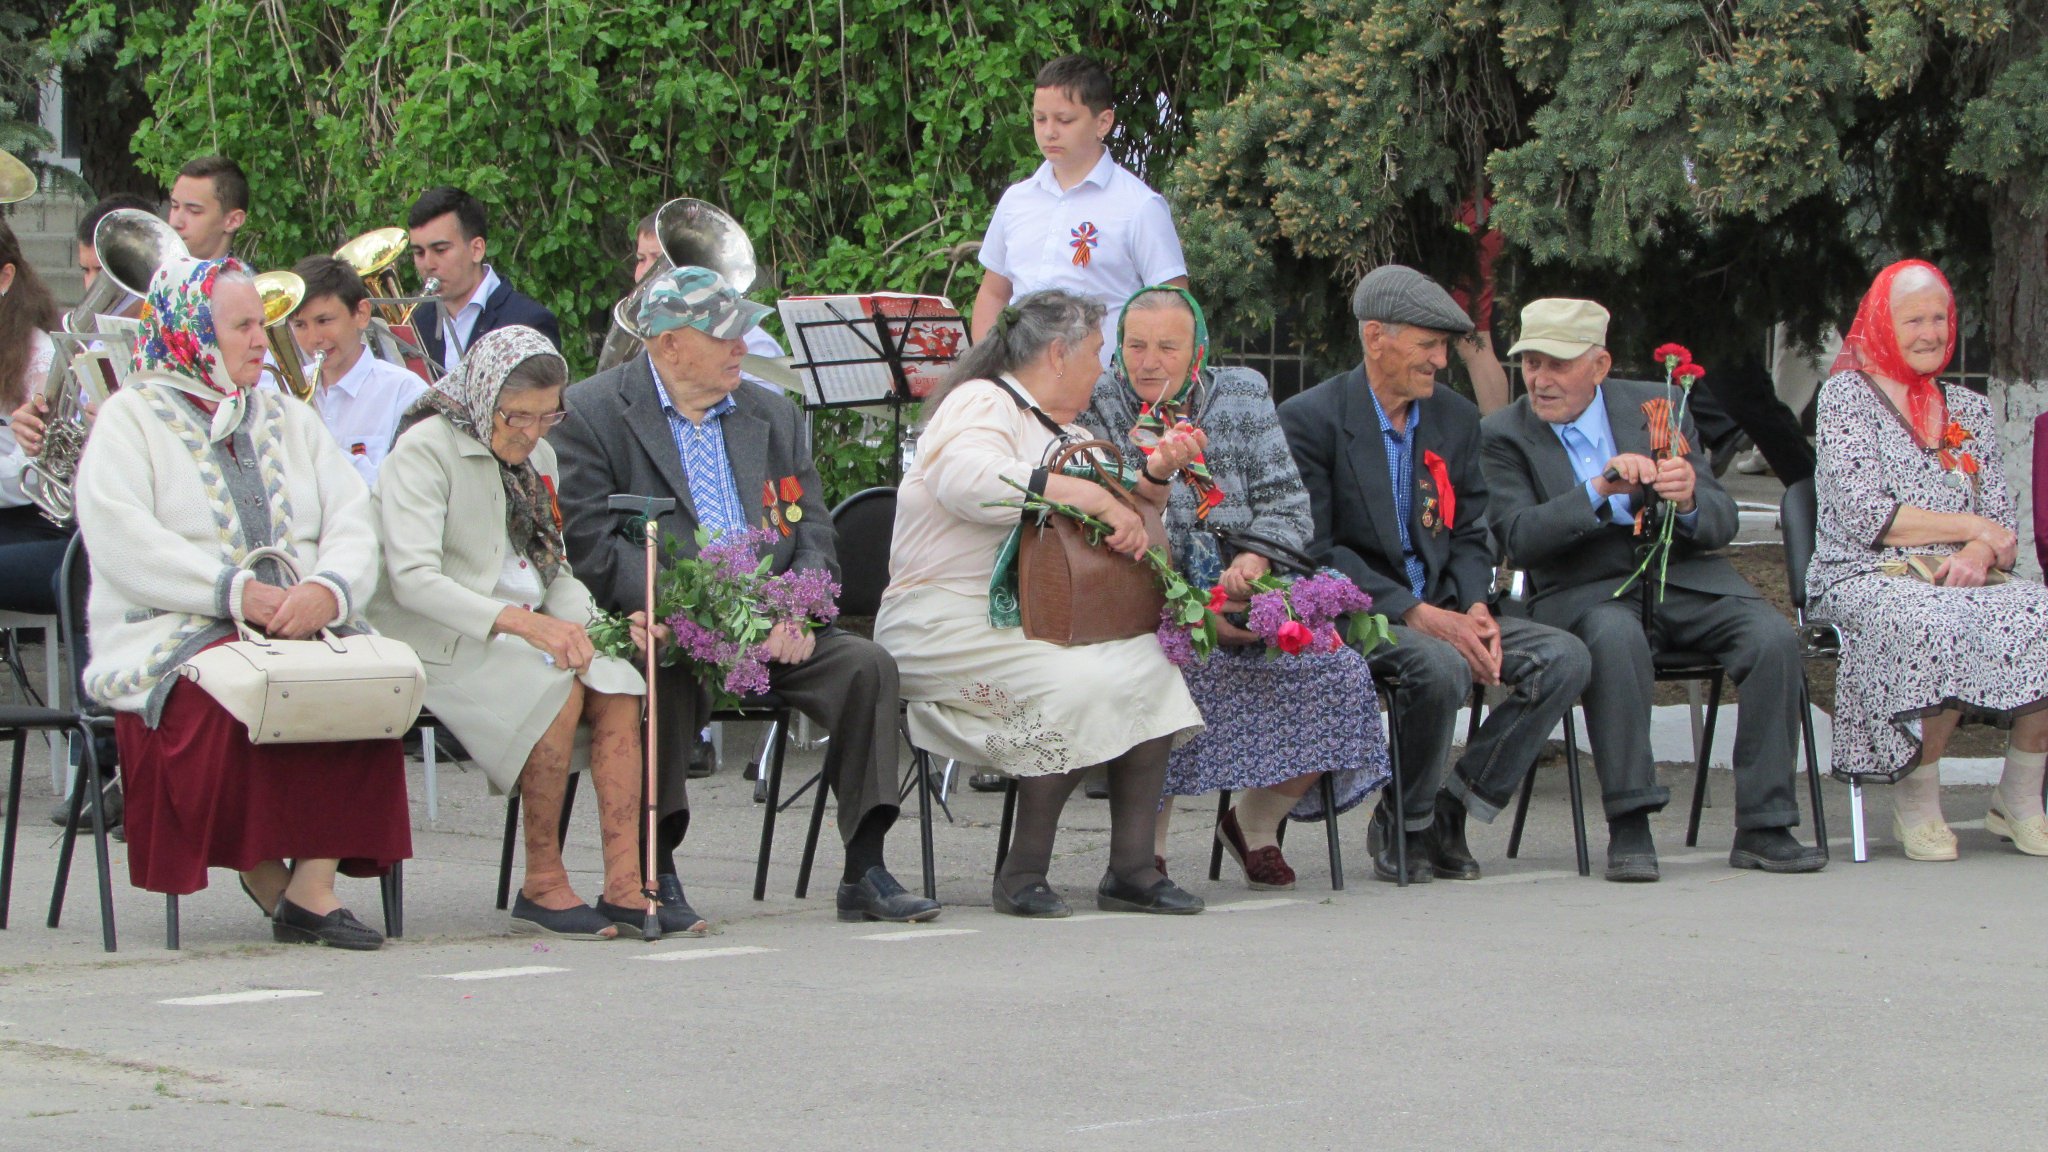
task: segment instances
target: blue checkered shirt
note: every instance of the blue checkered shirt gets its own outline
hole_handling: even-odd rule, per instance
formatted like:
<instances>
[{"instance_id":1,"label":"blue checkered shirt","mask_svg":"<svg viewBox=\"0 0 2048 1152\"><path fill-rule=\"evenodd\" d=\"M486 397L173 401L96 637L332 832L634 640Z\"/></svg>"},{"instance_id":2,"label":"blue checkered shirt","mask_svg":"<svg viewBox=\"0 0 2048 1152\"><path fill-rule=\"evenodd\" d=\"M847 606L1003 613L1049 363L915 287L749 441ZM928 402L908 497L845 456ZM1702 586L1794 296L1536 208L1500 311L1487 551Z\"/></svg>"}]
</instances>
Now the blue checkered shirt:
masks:
<instances>
[{"instance_id":1,"label":"blue checkered shirt","mask_svg":"<svg viewBox=\"0 0 2048 1152\"><path fill-rule=\"evenodd\" d=\"M1426 571L1424 563L1413 547L1410 528L1414 497L1414 440L1420 417L1419 407L1409 405L1407 429L1405 435L1396 431L1376 395L1368 386L1367 391L1379 420L1394 498L1404 565L1412 595L1425 602Z\"/></svg>"},{"instance_id":2,"label":"blue checkered shirt","mask_svg":"<svg viewBox=\"0 0 2048 1152\"><path fill-rule=\"evenodd\" d=\"M738 407L730 394L708 409L700 423L693 423L676 409L650 357L649 362L660 404L668 422L684 469L699 526L707 530L714 540L735 529L744 529L748 526L722 433L722 417Z\"/></svg>"}]
</instances>

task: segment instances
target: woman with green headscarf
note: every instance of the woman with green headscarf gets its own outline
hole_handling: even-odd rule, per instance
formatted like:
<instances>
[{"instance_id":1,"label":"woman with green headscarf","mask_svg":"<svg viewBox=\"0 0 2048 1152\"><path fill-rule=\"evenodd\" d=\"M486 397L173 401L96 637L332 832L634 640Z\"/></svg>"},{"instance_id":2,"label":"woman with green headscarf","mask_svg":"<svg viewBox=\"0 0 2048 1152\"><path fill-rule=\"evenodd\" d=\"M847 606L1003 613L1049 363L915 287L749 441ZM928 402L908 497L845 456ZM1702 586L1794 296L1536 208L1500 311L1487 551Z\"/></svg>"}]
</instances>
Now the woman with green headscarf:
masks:
<instances>
[{"instance_id":1,"label":"woman with green headscarf","mask_svg":"<svg viewBox=\"0 0 2048 1152\"><path fill-rule=\"evenodd\" d=\"M1182 288L1150 287L1130 298L1119 320L1119 348L1079 421L1097 436L1121 446L1127 465L1145 467L1146 447L1162 430L1185 419L1208 434L1206 458L1176 475L1163 517L1173 555L1182 574L1200 587L1219 587L1239 607L1273 564L1262 552L1219 545L1218 533L1244 542L1267 541L1269 551L1306 548L1312 528L1310 503L1279 425L1264 378L1246 367L1210 367L1208 326L1196 300ZM1234 805L1218 823L1215 836L1242 867L1253 889L1291 889L1295 878L1277 843L1281 821L1331 819L1316 783L1330 771L1339 813L1351 809L1388 778L1387 754L1366 662L1349 648L1268 660L1261 645L1217 648L1206 660L1184 664L1182 673L1207 725L1205 732L1170 753L1165 795L1194 796L1227 789L1237 793ZM1164 858L1170 802L1156 824L1157 853Z\"/></svg>"}]
</instances>

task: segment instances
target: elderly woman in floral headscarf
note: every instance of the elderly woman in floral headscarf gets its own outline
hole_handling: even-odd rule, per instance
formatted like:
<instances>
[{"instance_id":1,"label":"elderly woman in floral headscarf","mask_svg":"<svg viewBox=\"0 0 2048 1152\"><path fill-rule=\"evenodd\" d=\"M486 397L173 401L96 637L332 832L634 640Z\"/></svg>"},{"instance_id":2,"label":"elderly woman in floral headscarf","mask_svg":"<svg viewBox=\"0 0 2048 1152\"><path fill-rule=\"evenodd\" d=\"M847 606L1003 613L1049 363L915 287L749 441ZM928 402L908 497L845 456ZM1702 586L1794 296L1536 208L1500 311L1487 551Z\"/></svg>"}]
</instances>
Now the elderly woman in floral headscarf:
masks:
<instances>
[{"instance_id":1,"label":"elderly woman in floral headscarf","mask_svg":"<svg viewBox=\"0 0 2048 1152\"><path fill-rule=\"evenodd\" d=\"M1847 779L1894 781L1895 833L1910 860L1953 860L1959 849L1940 807L1939 759L1963 715L2011 729L2004 770L1985 827L2029 855L2048 856L2048 822L2042 814L2043 763L2048 763L2048 588L2006 578L2016 559L2015 511L2002 466L1997 423L1987 402L1968 388L1938 380L1953 356L1958 328L1954 295L1938 268L1912 259L1887 267L1870 287L1819 400L1817 550L1807 579L1811 613L1839 628L1845 644L1836 689L1832 770Z\"/></svg>"},{"instance_id":2,"label":"elderly woman in floral headscarf","mask_svg":"<svg viewBox=\"0 0 2048 1152\"><path fill-rule=\"evenodd\" d=\"M367 488L311 407L257 387L265 351L262 305L248 269L237 261L177 259L156 272L148 295L132 375L102 409L78 467L76 508L91 565L89 695L113 709L125 788L131 879L147 890L184 895L205 887L208 867L235 868L249 897L272 919L275 939L363 950L379 948L383 937L343 907L334 889L336 873L378 875L411 852L403 757L398 740L253 746L243 725L176 669L195 653L234 637L238 620L276 638L303 639L324 628L348 632L377 583L378 559ZM243 559L263 546L283 549L307 576L296 584L270 559L245 569Z\"/></svg>"},{"instance_id":3,"label":"elderly woman in floral headscarf","mask_svg":"<svg viewBox=\"0 0 2048 1152\"><path fill-rule=\"evenodd\" d=\"M532 328L514 326L489 332L467 351L458 371L437 383L405 415L373 500L384 549L386 579L367 612L380 631L411 643L427 671L426 705L483 768L494 791L519 790L525 804L526 878L512 912L513 930L584 939L611 939L643 917L636 817L640 809L642 676L625 660L597 654L585 627L593 616L591 596L567 565L555 497L556 455L542 436L560 420L568 366L548 339ZM558 830L569 775L587 763L598 798L605 877L604 893L594 909L574 892L562 861ZM685 905L662 908L664 932L704 931L706 923ZM590 745L578 748L578 733L587 727Z\"/></svg>"},{"instance_id":4,"label":"elderly woman in floral headscarf","mask_svg":"<svg viewBox=\"0 0 2048 1152\"><path fill-rule=\"evenodd\" d=\"M1262 377L1248 368L1207 366L1208 332L1199 304L1183 289L1155 286L1132 296L1119 319L1119 347L1080 421L1097 435L1121 446L1129 467L1146 466L1144 447L1164 427L1185 419L1208 434L1203 467L1181 471L1172 486L1163 518L1175 563L1199 587L1217 588L1241 610L1254 582L1274 570L1268 554L1305 549L1312 529L1310 505ZM1184 677L1208 727L1203 733L1170 753L1165 794L1192 797L1228 788L1238 794L1214 832L1255 889L1291 889L1295 878L1277 843L1281 821L1330 819L1316 783L1330 771L1339 812L1348 811L1388 778L1387 753L1366 661L1349 647L1268 660L1260 643L1217 648L1204 662L1182 658ZM1157 823L1156 850L1164 858L1170 802Z\"/></svg>"}]
</instances>

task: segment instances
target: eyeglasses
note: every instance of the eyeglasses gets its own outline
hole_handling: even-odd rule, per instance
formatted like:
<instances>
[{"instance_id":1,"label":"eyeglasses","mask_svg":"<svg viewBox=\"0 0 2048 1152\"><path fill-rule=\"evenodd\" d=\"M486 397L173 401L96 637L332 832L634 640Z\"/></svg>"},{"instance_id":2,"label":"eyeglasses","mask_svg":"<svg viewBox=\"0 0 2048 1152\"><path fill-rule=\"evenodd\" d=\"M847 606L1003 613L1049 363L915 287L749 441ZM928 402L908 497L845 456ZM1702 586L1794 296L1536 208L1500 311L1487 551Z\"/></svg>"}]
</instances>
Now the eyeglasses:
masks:
<instances>
[{"instance_id":1,"label":"eyeglasses","mask_svg":"<svg viewBox=\"0 0 2048 1152\"><path fill-rule=\"evenodd\" d=\"M558 411L542 414L508 413L499 408L495 413L510 429L523 431L538 426L544 429L554 427L568 418L569 414L565 411Z\"/></svg>"}]
</instances>

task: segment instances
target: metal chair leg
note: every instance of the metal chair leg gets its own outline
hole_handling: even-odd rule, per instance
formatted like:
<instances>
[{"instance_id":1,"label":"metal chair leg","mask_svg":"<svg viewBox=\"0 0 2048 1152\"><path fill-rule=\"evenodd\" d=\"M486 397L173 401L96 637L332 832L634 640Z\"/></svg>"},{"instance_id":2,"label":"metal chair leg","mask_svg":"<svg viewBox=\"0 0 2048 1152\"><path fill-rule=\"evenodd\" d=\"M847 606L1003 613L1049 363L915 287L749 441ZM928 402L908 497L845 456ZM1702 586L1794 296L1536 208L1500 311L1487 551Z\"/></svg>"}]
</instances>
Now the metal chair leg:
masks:
<instances>
[{"instance_id":1,"label":"metal chair leg","mask_svg":"<svg viewBox=\"0 0 2048 1152\"><path fill-rule=\"evenodd\" d=\"M4 845L0 845L0 930L7 928L16 848L27 735L25 730L16 730L12 735L13 748L5 818Z\"/></svg>"},{"instance_id":2,"label":"metal chair leg","mask_svg":"<svg viewBox=\"0 0 2048 1152\"><path fill-rule=\"evenodd\" d=\"M438 820L437 752L437 735L435 727L430 724L421 728L426 810L430 823Z\"/></svg>"},{"instance_id":3,"label":"metal chair leg","mask_svg":"<svg viewBox=\"0 0 2048 1152\"><path fill-rule=\"evenodd\" d=\"M1223 848L1220 836L1212 834L1212 840L1208 876L1210 882L1219 881L1220 877ZM1226 789L1219 792L1216 820L1218 827L1229 810L1229 802L1233 791Z\"/></svg>"},{"instance_id":4,"label":"metal chair leg","mask_svg":"<svg viewBox=\"0 0 2048 1152\"><path fill-rule=\"evenodd\" d=\"M496 901L496 908L501 911L509 908L512 867L519 828L520 796L516 792L508 796Z\"/></svg>"},{"instance_id":5,"label":"metal chair leg","mask_svg":"<svg viewBox=\"0 0 2048 1152\"><path fill-rule=\"evenodd\" d=\"M1696 847L1702 810L1706 801L1708 785L1708 772L1715 726L1726 674L1717 670L1710 680L1709 699L1703 728L1697 751L1695 782L1686 840L1686 847Z\"/></svg>"},{"instance_id":6,"label":"metal chair leg","mask_svg":"<svg viewBox=\"0 0 2048 1152\"><path fill-rule=\"evenodd\" d=\"M1860 863L1867 862L1868 856L1863 801L1863 790L1860 782L1852 780L1850 784L1851 806L1852 854L1853 862Z\"/></svg>"},{"instance_id":7,"label":"metal chair leg","mask_svg":"<svg viewBox=\"0 0 2048 1152\"><path fill-rule=\"evenodd\" d=\"M1523 780L1510 830L1510 835L1505 853L1507 858L1514 859L1518 857L1525 824L1533 793L1538 766L1532 763Z\"/></svg>"},{"instance_id":8,"label":"metal chair leg","mask_svg":"<svg viewBox=\"0 0 2048 1152\"><path fill-rule=\"evenodd\" d=\"M999 829L999 838L994 873L1000 874L1008 854L1017 805L1017 785L1013 777L1005 780L1004 800Z\"/></svg>"},{"instance_id":9,"label":"metal chair leg","mask_svg":"<svg viewBox=\"0 0 2048 1152\"><path fill-rule=\"evenodd\" d=\"M1810 697L1810 688L1802 668L1799 705L1801 721L1801 733L1817 844L1825 860L1830 856L1826 818Z\"/></svg>"},{"instance_id":10,"label":"metal chair leg","mask_svg":"<svg viewBox=\"0 0 2048 1152\"><path fill-rule=\"evenodd\" d=\"M1408 837L1405 826L1404 781L1400 749L1401 741L1399 720L1394 691L1389 690L1385 693L1387 705L1387 720L1392 799L1390 824L1396 847L1397 886L1406 888L1409 884L1408 871Z\"/></svg>"},{"instance_id":11,"label":"metal chair leg","mask_svg":"<svg viewBox=\"0 0 2048 1152\"><path fill-rule=\"evenodd\" d=\"M1564 719L1566 768L1578 874L1583 877L1590 875L1587 831L1583 809L1583 799L1580 767L1576 742L1576 725L1573 712L1569 708ZM1525 789L1523 806L1526 810L1527 794ZM1518 812L1517 829L1519 833L1520 817Z\"/></svg>"},{"instance_id":12,"label":"metal chair leg","mask_svg":"<svg viewBox=\"0 0 2048 1152\"><path fill-rule=\"evenodd\" d=\"M932 809L933 789L931 779L931 760L928 754L920 750L913 753L913 768L918 774L920 843L922 874L926 899L936 899L935 848Z\"/></svg>"},{"instance_id":13,"label":"metal chair leg","mask_svg":"<svg viewBox=\"0 0 2048 1152\"><path fill-rule=\"evenodd\" d=\"M180 950L180 938L179 897L173 893L166 895L166 949L174 951Z\"/></svg>"},{"instance_id":14,"label":"metal chair leg","mask_svg":"<svg viewBox=\"0 0 2048 1152\"><path fill-rule=\"evenodd\" d=\"M753 898L757 901L764 901L776 819L783 767L782 749L785 743L779 732L771 730L771 742L775 750L766 774L767 780L761 838L757 857Z\"/></svg>"},{"instance_id":15,"label":"metal chair leg","mask_svg":"<svg viewBox=\"0 0 2048 1152\"><path fill-rule=\"evenodd\" d=\"M73 788L61 842L59 859L47 924L51 928L58 928L77 836L81 827L84 798L89 789L97 790L103 787L96 746L90 726L82 723L78 729L83 762L80 784ZM94 845L98 875L103 949L110 953L117 950L110 863L103 805L95 804L93 810Z\"/></svg>"},{"instance_id":16,"label":"metal chair leg","mask_svg":"<svg viewBox=\"0 0 2048 1152\"><path fill-rule=\"evenodd\" d=\"M818 841L820 836L829 787L821 771L815 780L817 794L809 821L797 888L795 895L800 899L807 897Z\"/></svg>"},{"instance_id":17,"label":"metal chair leg","mask_svg":"<svg viewBox=\"0 0 2048 1152\"><path fill-rule=\"evenodd\" d=\"M1332 774L1326 771L1319 779L1325 817L1332 890L1343 890L1344 881L1340 832L1338 821L1336 791Z\"/></svg>"},{"instance_id":18,"label":"metal chair leg","mask_svg":"<svg viewBox=\"0 0 2048 1152\"><path fill-rule=\"evenodd\" d=\"M379 881L383 902L385 929L385 935L392 939L402 938L404 929L403 908L403 861L396 861Z\"/></svg>"}]
</instances>

